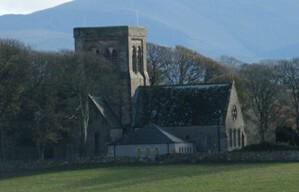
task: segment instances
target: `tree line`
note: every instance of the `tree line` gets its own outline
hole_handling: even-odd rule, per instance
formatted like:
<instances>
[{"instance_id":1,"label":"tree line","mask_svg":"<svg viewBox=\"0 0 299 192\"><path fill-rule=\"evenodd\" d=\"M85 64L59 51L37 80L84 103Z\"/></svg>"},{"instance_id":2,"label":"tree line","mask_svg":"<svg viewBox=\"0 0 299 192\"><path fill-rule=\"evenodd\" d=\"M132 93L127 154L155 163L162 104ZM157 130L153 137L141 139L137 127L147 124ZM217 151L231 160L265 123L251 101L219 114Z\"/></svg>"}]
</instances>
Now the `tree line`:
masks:
<instances>
[{"instance_id":1,"label":"tree line","mask_svg":"<svg viewBox=\"0 0 299 192\"><path fill-rule=\"evenodd\" d=\"M34 146L38 152L38 158L43 159L48 146L56 144L69 142L75 136L72 134L78 134L81 139L81 146L82 150L86 141L87 133L87 126L89 118L89 107L88 100L89 94L98 95L111 95L113 91L111 87L106 85L115 81L116 68L111 65L105 65L106 60L100 57L95 57L87 53L78 55L69 51L64 51L52 53L40 52L35 51L14 40L1 40L0 43L0 159L8 159L19 151L13 150L19 148L11 146Z\"/></svg>"},{"instance_id":2,"label":"tree line","mask_svg":"<svg viewBox=\"0 0 299 192\"><path fill-rule=\"evenodd\" d=\"M84 144L86 143L90 109L89 100L89 95L99 95L109 98L116 94L121 94L117 88L121 74L116 66L111 64L109 60L102 57L86 53L78 55L71 51L49 52L38 52L15 40L0 40L0 159L10 159L13 155L18 153L18 147L12 150L12 146L34 146L40 159L44 159L48 146L70 143L74 138L80 138L78 149L84 156ZM225 58L225 63L213 60L185 47L179 46L171 48L148 43L147 47L148 53L147 57L151 86L166 84L189 84L231 81L235 80L242 103L243 111L246 115L246 120L254 121L257 126L259 141L264 143L267 131L279 127L291 128L296 134L299 130L299 59L275 61L264 61L254 64L244 64L237 61L238 65L229 65L228 62L237 63L234 58ZM121 102L114 105L121 105Z\"/></svg>"}]
</instances>

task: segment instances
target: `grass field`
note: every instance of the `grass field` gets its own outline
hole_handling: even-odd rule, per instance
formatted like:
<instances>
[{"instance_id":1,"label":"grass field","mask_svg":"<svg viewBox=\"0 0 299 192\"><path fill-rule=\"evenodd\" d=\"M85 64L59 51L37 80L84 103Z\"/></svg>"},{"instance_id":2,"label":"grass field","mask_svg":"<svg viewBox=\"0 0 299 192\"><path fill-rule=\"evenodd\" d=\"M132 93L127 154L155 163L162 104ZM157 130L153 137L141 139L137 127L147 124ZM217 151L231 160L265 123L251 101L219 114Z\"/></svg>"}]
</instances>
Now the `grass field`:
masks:
<instances>
[{"instance_id":1,"label":"grass field","mask_svg":"<svg viewBox=\"0 0 299 192\"><path fill-rule=\"evenodd\" d=\"M0 191L3 192L102 192L191 192L299 192L299 163L280 164L215 164L193 165L146 166L126 166L102 168L95 168L54 172L33 173L29 176L20 176L0 179Z\"/></svg>"}]
</instances>

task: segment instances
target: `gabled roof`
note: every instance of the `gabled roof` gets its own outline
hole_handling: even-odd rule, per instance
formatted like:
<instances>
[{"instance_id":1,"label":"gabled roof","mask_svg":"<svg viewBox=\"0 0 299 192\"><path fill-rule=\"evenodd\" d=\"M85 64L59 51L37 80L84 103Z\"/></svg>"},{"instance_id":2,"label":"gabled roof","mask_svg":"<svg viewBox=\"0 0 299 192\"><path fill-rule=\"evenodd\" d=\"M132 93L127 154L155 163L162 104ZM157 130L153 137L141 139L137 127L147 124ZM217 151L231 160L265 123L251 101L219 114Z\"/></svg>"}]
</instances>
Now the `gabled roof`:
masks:
<instances>
[{"instance_id":1,"label":"gabled roof","mask_svg":"<svg viewBox=\"0 0 299 192\"><path fill-rule=\"evenodd\" d=\"M156 125L152 124L149 125L143 128L139 129L134 132L132 132L122 138L118 141L112 144L113 145L134 145L153 144L163 144L182 143L186 143L186 142L179 138L163 130L163 129Z\"/></svg>"},{"instance_id":2,"label":"gabled roof","mask_svg":"<svg viewBox=\"0 0 299 192\"><path fill-rule=\"evenodd\" d=\"M140 87L136 96L135 126L140 127L149 123L154 123L162 127L181 126L189 126L198 125L202 126L223 124L227 112L232 84L233 83L221 83L219 84L208 84L186 85L164 86Z\"/></svg>"},{"instance_id":3,"label":"gabled roof","mask_svg":"<svg viewBox=\"0 0 299 192\"><path fill-rule=\"evenodd\" d=\"M113 112L109 105L105 100L104 98L100 97L94 97L90 95L89 96L89 97L92 102L103 118L105 118L107 122L108 122L111 127L116 128L117 128L121 127L119 122L116 116Z\"/></svg>"}]
</instances>

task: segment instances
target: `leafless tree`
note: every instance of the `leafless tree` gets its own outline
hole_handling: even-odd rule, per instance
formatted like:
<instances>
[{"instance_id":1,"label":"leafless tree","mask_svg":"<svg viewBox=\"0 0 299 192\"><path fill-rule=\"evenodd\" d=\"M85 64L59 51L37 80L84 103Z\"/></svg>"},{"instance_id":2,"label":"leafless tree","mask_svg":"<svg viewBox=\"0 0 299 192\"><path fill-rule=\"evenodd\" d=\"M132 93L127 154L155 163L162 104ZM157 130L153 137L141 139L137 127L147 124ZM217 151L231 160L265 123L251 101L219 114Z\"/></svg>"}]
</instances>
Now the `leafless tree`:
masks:
<instances>
[{"instance_id":1,"label":"leafless tree","mask_svg":"<svg viewBox=\"0 0 299 192\"><path fill-rule=\"evenodd\" d=\"M294 60L286 61L288 60L280 61L279 64L277 68L278 68L280 76L281 79L283 84L286 85L291 94L290 94L292 99L291 99L295 117L296 121L296 129L299 133L299 59L292 59Z\"/></svg>"},{"instance_id":2,"label":"leafless tree","mask_svg":"<svg viewBox=\"0 0 299 192\"><path fill-rule=\"evenodd\" d=\"M246 89L247 89L248 98L254 112L258 120L258 128L261 142L265 142L265 135L271 125L271 120L273 120L279 109L278 104L279 106L279 94L278 96L279 91L278 80L277 75L272 65L258 64L252 64L250 65L244 65L241 70L241 74L244 79Z\"/></svg>"},{"instance_id":3,"label":"leafless tree","mask_svg":"<svg viewBox=\"0 0 299 192\"><path fill-rule=\"evenodd\" d=\"M201 56L195 52L189 49L179 46L177 46L173 51L170 62L166 63L162 68L163 74L165 77L167 83L174 84L189 84L200 83L204 81L205 77L206 69L204 63L201 62Z\"/></svg>"},{"instance_id":4,"label":"leafless tree","mask_svg":"<svg viewBox=\"0 0 299 192\"><path fill-rule=\"evenodd\" d=\"M148 69L150 80L150 84L153 85L158 85L164 82L165 80L163 74L163 66L166 66L167 64L172 62L172 57L173 51L171 48L154 44L150 43L148 43L147 46L147 50L148 54L147 55Z\"/></svg>"}]
</instances>

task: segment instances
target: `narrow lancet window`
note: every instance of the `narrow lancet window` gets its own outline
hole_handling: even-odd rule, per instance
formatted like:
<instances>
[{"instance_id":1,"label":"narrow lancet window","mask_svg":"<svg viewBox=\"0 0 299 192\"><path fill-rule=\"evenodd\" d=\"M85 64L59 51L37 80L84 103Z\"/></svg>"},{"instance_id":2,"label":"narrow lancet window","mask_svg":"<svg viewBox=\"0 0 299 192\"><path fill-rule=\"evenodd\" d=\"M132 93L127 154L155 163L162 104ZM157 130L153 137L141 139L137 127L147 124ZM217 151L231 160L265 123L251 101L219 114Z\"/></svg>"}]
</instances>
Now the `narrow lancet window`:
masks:
<instances>
[{"instance_id":1,"label":"narrow lancet window","mask_svg":"<svg viewBox=\"0 0 299 192\"><path fill-rule=\"evenodd\" d=\"M138 63L137 52L135 45L133 48L132 60L133 70L136 74L138 71L138 65L137 61Z\"/></svg>"},{"instance_id":2,"label":"narrow lancet window","mask_svg":"<svg viewBox=\"0 0 299 192\"><path fill-rule=\"evenodd\" d=\"M143 68L143 51L141 47L139 45L138 50L138 68L141 73L144 69Z\"/></svg>"}]
</instances>

